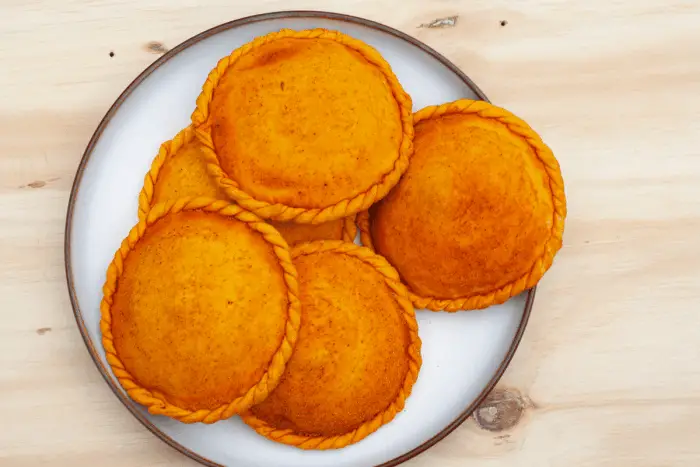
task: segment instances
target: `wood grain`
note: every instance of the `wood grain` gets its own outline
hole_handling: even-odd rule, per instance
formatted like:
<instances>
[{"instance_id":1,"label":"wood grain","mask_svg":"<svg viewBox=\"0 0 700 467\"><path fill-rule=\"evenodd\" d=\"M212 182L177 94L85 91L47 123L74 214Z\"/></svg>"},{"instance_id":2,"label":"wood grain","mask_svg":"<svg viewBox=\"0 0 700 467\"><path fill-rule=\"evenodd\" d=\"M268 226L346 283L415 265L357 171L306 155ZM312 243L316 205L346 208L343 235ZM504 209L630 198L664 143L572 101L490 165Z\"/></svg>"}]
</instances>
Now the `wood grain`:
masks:
<instances>
[{"instance_id":1,"label":"wood grain","mask_svg":"<svg viewBox=\"0 0 700 467\"><path fill-rule=\"evenodd\" d=\"M458 467L553 466L700 466L700 178L700 5L697 1L603 0L572 2L551 0L325 1L295 1L293 8L323 9L366 17L405 31L439 50L471 76L492 100L530 121L554 150L561 163L567 187L569 213L564 248L540 288L531 322L517 355L498 388L503 391L474 419L408 465ZM224 20L292 7L281 0L212 0L204 2L49 0L3 0L0 8L0 298L0 466L146 466L195 465L144 430L112 395L90 360L75 325L65 285L62 248L65 211L72 179L84 148L102 116L124 87L161 53L193 35Z\"/></svg>"}]
</instances>

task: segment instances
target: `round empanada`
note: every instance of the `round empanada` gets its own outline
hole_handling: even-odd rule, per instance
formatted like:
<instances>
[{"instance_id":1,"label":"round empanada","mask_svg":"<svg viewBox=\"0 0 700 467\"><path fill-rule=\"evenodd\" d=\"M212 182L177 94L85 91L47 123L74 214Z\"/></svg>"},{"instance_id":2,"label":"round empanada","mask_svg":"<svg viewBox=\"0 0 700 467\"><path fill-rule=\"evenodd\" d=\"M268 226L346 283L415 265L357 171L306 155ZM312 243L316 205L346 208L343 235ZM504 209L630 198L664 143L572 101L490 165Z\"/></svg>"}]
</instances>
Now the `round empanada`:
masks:
<instances>
[{"instance_id":1,"label":"round empanada","mask_svg":"<svg viewBox=\"0 0 700 467\"><path fill-rule=\"evenodd\" d=\"M363 243L387 258L398 271L407 286L415 307L451 311L482 308L499 303L535 285L550 266L562 243L566 205L563 182L558 163L551 151L526 123L509 112L482 101L461 100L453 103L425 108L415 114L415 149L407 172L388 196L359 218Z\"/></svg>"},{"instance_id":2,"label":"round empanada","mask_svg":"<svg viewBox=\"0 0 700 467\"><path fill-rule=\"evenodd\" d=\"M198 422L211 423L234 415L265 399L277 384L295 345L300 321L296 274L287 245L274 228L243 208L226 202L196 198L155 205L122 243L107 271L101 310L102 339L108 361L116 377L132 399L148 408L150 413L168 416L186 423Z\"/></svg>"},{"instance_id":3,"label":"round empanada","mask_svg":"<svg viewBox=\"0 0 700 467\"><path fill-rule=\"evenodd\" d=\"M389 65L375 49L358 40L336 31L316 29L301 31L283 30L257 38L221 60L208 76L192 117L198 136L208 149L208 166L216 180L233 200L264 218L301 223L318 223L349 216L365 209L384 196L396 184L408 165L413 135L410 97L404 91Z\"/></svg>"},{"instance_id":4,"label":"round empanada","mask_svg":"<svg viewBox=\"0 0 700 467\"><path fill-rule=\"evenodd\" d=\"M403 408L415 382L421 365L420 346L414 310L396 272L385 260L368 249L351 243L332 241L304 243L292 249L292 256L298 272L302 319L297 345L279 386L266 400L242 416L244 421L261 434L272 440L306 449L329 449L340 448L359 441L393 419Z\"/></svg>"}]
</instances>

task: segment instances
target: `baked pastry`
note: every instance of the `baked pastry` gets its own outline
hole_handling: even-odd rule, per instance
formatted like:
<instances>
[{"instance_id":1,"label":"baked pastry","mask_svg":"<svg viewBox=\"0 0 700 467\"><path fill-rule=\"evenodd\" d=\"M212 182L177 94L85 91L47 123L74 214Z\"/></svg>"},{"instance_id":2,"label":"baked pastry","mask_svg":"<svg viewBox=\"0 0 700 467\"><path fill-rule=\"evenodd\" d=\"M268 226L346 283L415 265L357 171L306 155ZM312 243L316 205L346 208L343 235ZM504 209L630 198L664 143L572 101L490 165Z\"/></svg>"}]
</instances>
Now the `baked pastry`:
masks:
<instances>
[{"instance_id":1,"label":"baked pastry","mask_svg":"<svg viewBox=\"0 0 700 467\"><path fill-rule=\"evenodd\" d=\"M204 163L201 146L191 126L182 129L173 139L161 144L159 151L144 179L144 185L139 195L139 219L145 218L153 205L171 200L189 197L205 197L224 200L228 199L225 193L216 183L209 174Z\"/></svg>"},{"instance_id":2,"label":"baked pastry","mask_svg":"<svg viewBox=\"0 0 700 467\"><path fill-rule=\"evenodd\" d=\"M535 285L550 266L562 243L566 205L563 182L558 163L551 151L526 123L509 112L482 101L461 100L448 104L428 107L415 114L415 149L409 168L399 184L387 197L359 218L363 244L371 246L396 268L410 291L413 304L418 308L452 311L483 308L499 303Z\"/></svg>"},{"instance_id":3,"label":"baked pastry","mask_svg":"<svg viewBox=\"0 0 700 467\"><path fill-rule=\"evenodd\" d=\"M241 207L227 202L196 198L156 204L145 219L141 219L121 245L108 269L101 306L102 339L108 361L116 377L132 399L148 408L151 414L165 415L186 423L200 422L211 423L230 417L265 399L277 384L295 345L300 321L296 274L287 245L277 230Z\"/></svg>"},{"instance_id":4,"label":"baked pastry","mask_svg":"<svg viewBox=\"0 0 700 467\"><path fill-rule=\"evenodd\" d=\"M181 130L172 140L163 143L145 178L143 187L139 196L139 219L145 218L152 206L158 203L185 197L206 197L227 200L228 197L207 171L202 152L202 146L191 127ZM357 232L354 215L348 217L319 224L299 224L291 222L270 222L275 226L290 245L308 241L327 239L353 241Z\"/></svg>"},{"instance_id":5,"label":"baked pastry","mask_svg":"<svg viewBox=\"0 0 700 467\"><path fill-rule=\"evenodd\" d=\"M318 224L300 224L293 222L285 222L269 221L270 224L277 228L287 242L291 246L306 242L321 240L342 240L350 242L354 241L357 234L357 226L355 221L356 215L352 215L343 218Z\"/></svg>"},{"instance_id":6,"label":"baked pastry","mask_svg":"<svg viewBox=\"0 0 700 467\"><path fill-rule=\"evenodd\" d=\"M283 30L257 38L221 60L208 76L192 117L198 136L206 147L208 168L232 200L264 218L301 223L317 223L349 216L367 208L385 195L398 181L407 166L412 146L413 131L411 113L412 103L386 61L370 46L337 31L316 29L301 31Z\"/></svg>"},{"instance_id":7,"label":"baked pastry","mask_svg":"<svg viewBox=\"0 0 700 467\"><path fill-rule=\"evenodd\" d=\"M402 410L416 380L421 364L420 345L414 311L396 272L385 260L368 249L352 243L333 241L304 243L292 249L292 256L298 272L302 319L297 346L279 385L267 399L242 416L243 420L262 435L272 440L304 449L329 449L340 448L359 441L393 419Z\"/></svg>"}]
</instances>

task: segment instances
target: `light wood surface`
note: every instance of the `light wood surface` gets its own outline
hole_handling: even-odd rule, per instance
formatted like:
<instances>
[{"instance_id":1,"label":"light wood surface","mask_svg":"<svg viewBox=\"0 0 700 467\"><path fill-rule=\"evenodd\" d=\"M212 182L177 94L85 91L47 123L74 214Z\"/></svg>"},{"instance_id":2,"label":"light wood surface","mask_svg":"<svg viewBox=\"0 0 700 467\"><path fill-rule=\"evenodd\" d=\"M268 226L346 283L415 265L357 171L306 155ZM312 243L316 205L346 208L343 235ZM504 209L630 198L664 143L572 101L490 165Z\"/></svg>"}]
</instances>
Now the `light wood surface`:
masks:
<instances>
[{"instance_id":1,"label":"light wood surface","mask_svg":"<svg viewBox=\"0 0 700 467\"><path fill-rule=\"evenodd\" d=\"M559 156L566 184L569 206L564 247L539 290L532 319L521 346L494 399L452 435L407 465L456 467L565 466L700 466L700 3L696 0L590 0L583 2L549 0L327 1L224 0L186 1L1 0L0 5L0 466L147 466L196 465L148 433L115 398L91 362L75 324L66 289L63 260L64 217L71 183L82 152L100 119L125 86L164 50L219 22L257 13L294 8L332 10L377 20L415 36L449 57L479 84L492 101L527 119Z\"/></svg>"}]
</instances>

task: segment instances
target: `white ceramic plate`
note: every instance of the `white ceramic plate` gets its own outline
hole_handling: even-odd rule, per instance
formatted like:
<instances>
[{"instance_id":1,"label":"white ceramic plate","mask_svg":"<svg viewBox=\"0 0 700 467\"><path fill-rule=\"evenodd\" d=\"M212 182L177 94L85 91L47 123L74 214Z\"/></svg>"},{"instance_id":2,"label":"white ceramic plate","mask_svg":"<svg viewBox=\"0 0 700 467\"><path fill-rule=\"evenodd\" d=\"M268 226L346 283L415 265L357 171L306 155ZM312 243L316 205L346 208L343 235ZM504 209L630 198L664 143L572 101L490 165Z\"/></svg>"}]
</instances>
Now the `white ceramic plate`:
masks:
<instances>
[{"instance_id":1,"label":"white ceramic plate","mask_svg":"<svg viewBox=\"0 0 700 467\"><path fill-rule=\"evenodd\" d=\"M423 367L404 410L391 422L361 442L337 451L305 451L266 440L236 418L211 425L185 425L167 418L152 416L128 399L113 378L100 343L99 306L106 268L119 244L137 220L137 199L144 177L161 143L187 125L202 83L218 59L256 37L282 28L303 29L320 27L339 30L375 46L387 60L414 102L414 110L460 98L486 98L470 80L445 58L414 39L388 27L362 19L320 12L282 12L247 18L228 23L194 37L163 56L132 83L105 116L87 148L75 179L66 224L66 267L70 293L77 321L89 350L103 376L124 404L148 429L175 448L206 465L298 467L396 465L426 449L460 425L495 384L515 351L529 315L534 290L499 306L476 312L450 314L418 311L419 333L423 343Z\"/></svg>"}]
</instances>

